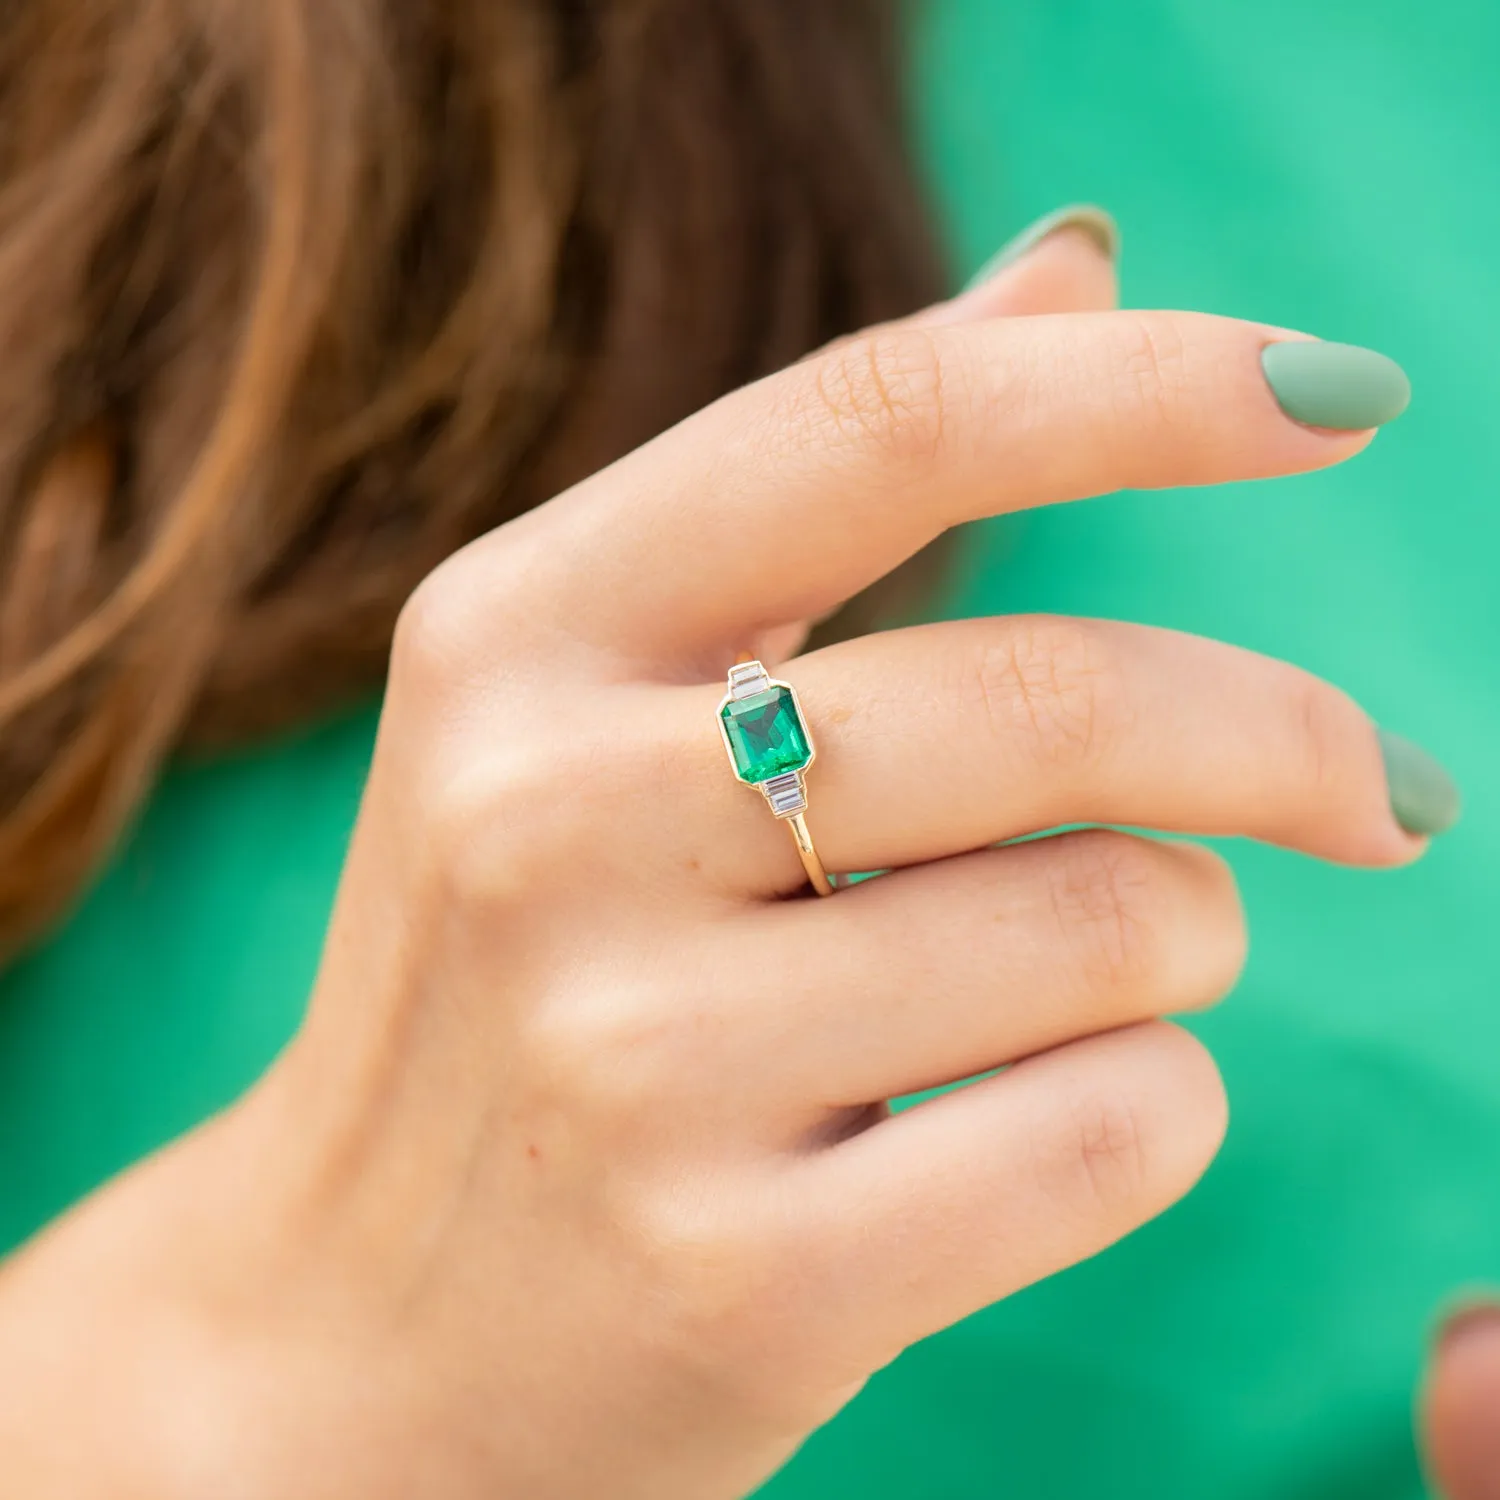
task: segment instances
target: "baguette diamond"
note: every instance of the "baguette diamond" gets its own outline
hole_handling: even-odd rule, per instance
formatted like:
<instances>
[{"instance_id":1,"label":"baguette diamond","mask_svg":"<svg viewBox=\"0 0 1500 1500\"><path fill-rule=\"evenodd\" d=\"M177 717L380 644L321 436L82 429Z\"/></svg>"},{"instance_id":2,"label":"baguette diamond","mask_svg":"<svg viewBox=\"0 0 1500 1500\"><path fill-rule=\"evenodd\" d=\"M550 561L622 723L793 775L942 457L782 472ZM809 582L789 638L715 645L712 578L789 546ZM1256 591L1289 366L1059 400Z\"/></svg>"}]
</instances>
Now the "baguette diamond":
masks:
<instances>
[{"instance_id":1,"label":"baguette diamond","mask_svg":"<svg viewBox=\"0 0 1500 1500\"><path fill-rule=\"evenodd\" d=\"M807 803L801 772L791 772L762 783L760 787L774 815L780 819L805 811Z\"/></svg>"}]
</instances>

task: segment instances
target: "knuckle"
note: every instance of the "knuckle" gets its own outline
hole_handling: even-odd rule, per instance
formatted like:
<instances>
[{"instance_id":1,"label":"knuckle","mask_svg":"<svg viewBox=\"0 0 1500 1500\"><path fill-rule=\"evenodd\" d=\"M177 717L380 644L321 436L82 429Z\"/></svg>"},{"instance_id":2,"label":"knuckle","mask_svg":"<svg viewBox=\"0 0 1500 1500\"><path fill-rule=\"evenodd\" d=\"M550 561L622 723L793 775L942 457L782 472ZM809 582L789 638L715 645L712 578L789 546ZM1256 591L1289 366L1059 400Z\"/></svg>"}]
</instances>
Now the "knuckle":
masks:
<instances>
[{"instance_id":1,"label":"knuckle","mask_svg":"<svg viewBox=\"0 0 1500 1500\"><path fill-rule=\"evenodd\" d=\"M1137 1108L1126 1093L1097 1093L1075 1103L1072 1124L1071 1148L1075 1169L1074 1176L1089 1204L1111 1216L1133 1208L1144 1197L1148 1176L1143 1124Z\"/></svg>"},{"instance_id":2,"label":"knuckle","mask_svg":"<svg viewBox=\"0 0 1500 1500\"><path fill-rule=\"evenodd\" d=\"M624 1130L637 1135L650 1119L658 1117L656 1107L674 1074L667 1018L647 1000L616 987L595 991L592 1004L579 1003L577 997L531 1011L517 1029L516 1051L523 1060L528 1096L551 1118L565 1119L599 1139L618 1142Z\"/></svg>"},{"instance_id":3,"label":"knuckle","mask_svg":"<svg viewBox=\"0 0 1500 1500\"><path fill-rule=\"evenodd\" d=\"M737 1406L769 1408L788 1399L814 1360L796 1311L802 1300L797 1260L777 1247L772 1236L757 1234L751 1216L721 1202L708 1209L683 1188L651 1196L647 1209L634 1218L631 1237L636 1251L648 1260L639 1282L646 1290L642 1303L649 1325L644 1339L666 1363L679 1369L697 1386L707 1379L733 1387Z\"/></svg>"},{"instance_id":4,"label":"knuckle","mask_svg":"<svg viewBox=\"0 0 1500 1500\"><path fill-rule=\"evenodd\" d=\"M805 1333L802 1257L774 1198L756 1190L752 1174L731 1173L717 1156L706 1161L685 1146L682 1112L672 1094L681 1079L683 1029L661 997L618 989L606 1000L577 1000L518 1018L512 1037L512 1071L518 1086L507 1100L508 1127L544 1144L548 1160L560 1163L571 1193L582 1182L615 1280L629 1291L620 1304L644 1367L700 1392L709 1385L734 1398L737 1407L776 1408L817 1356Z\"/></svg>"},{"instance_id":5,"label":"knuckle","mask_svg":"<svg viewBox=\"0 0 1500 1500\"><path fill-rule=\"evenodd\" d=\"M587 791L588 781L571 763L567 751L527 740L492 746L488 755L474 754L472 747L462 747L436 764L425 779L425 835L439 867L446 899L457 908L494 908L548 887L553 879L581 869L598 846L598 811Z\"/></svg>"},{"instance_id":6,"label":"knuckle","mask_svg":"<svg viewBox=\"0 0 1500 1500\"><path fill-rule=\"evenodd\" d=\"M774 1272L766 1257L742 1235L720 1232L704 1233L681 1215L673 1215L664 1227L660 1216L653 1227L659 1250L667 1265L668 1326L688 1344L746 1352L750 1341L765 1335L763 1311L773 1300Z\"/></svg>"},{"instance_id":7,"label":"knuckle","mask_svg":"<svg viewBox=\"0 0 1500 1500\"><path fill-rule=\"evenodd\" d=\"M392 690L414 690L424 694L447 683L456 673L467 654L467 643L475 638L475 619L462 591L450 586L454 573L447 564L426 577L409 596L396 621L391 654Z\"/></svg>"},{"instance_id":8,"label":"knuckle","mask_svg":"<svg viewBox=\"0 0 1500 1500\"><path fill-rule=\"evenodd\" d=\"M1075 771L1089 765L1097 755L1107 716L1115 716L1118 706L1102 633L1089 622L1048 617L1018 620L998 638L986 642L978 652L971 676L982 716L1002 743L1024 735L1034 760L1051 771Z\"/></svg>"},{"instance_id":9,"label":"knuckle","mask_svg":"<svg viewBox=\"0 0 1500 1500\"><path fill-rule=\"evenodd\" d=\"M1228 1107L1222 1079L1210 1055L1191 1034L1170 1023L1148 1022L1095 1042L1113 1054L1106 1067L1095 1066L1060 1086L1059 1107L1036 1146L1038 1183L1065 1215L1114 1233L1144 1221L1189 1190L1212 1160L1227 1129Z\"/></svg>"},{"instance_id":10,"label":"knuckle","mask_svg":"<svg viewBox=\"0 0 1500 1500\"><path fill-rule=\"evenodd\" d=\"M1061 837L1063 857L1051 866L1050 894L1056 917L1089 983L1108 990L1150 987L1165 967L1166 934L1159 874L1151 849L1142 839L1102 829Z\"/></svg>"},{"instance_id":11,"label":"knuckle","mask_svg":"<svg viewBox=\"0 0 1500 1500\"><path fill-rule=\"evenodd\" d=\"M524 656L526 642L534 637L535 611L527 603L535 600L540 576L537 541L521 542L509 525L478 540L451 556L426 576L408 597L396 620L391 653L391 690L450 693L480 680L493 681ZM503 655L495 652L495 641L504 640L508 649Z\"/></svg>"},{"instance_id":12,"label":"knuckle","mask_svg":"<svg viewBox=\"0 0 1500 1500\"><path fill-rule=\"evenodd\" d=\"M943 447L950 395L946 387L948 374L939 345L930 333L919 329L880 329L856 336L831 349L813 362L805 393L810 424L823 445L837 449L852 445L873 450L877 458L901 465L931 465Z\"/></svg>"},{"instance_id":13,"label":"knuckle","mask_svg":"<svg viewBox=\"0 0 1500 1500\"><path fill-rule=\"evenodd\" d=\"M1350 703L1337 690L1313 676L1298 672L1294 676L1288 703L1288 725L1299 786L1311 805L1322 805L1326 794L1332 795L1351 760L1345 751L1349 741Z\"/></svg>"},{"instance_id":14,"label":"knuckle","mask_svg":"<svg viewBox=\"0 0 1500 1500\"><path fill-rule=\"evenodd\" d=\"M444 905L454 911L497 908L519 893L535 871L527 852L537 846L517 839L507 848L503 815L503 794L492 769L482 764L469 763L460 769L431 778L432 789L426 794L425 839L436 867Z\"/></svg>"},{"instance_id":15,"label":"knuckle","mask_svg":"<svg viewBox=\"0 0 1500 1500\"><path fill-rule=\"evenodd\" d=\"M1122 320L1124 347L1116 364L1121 405L1129 415L1148 415L1157 424L1171 426L1185 410L1193 379L1192 342L1182 320L1170 313L1142 313Z\"/></svg>"}]
</instances>

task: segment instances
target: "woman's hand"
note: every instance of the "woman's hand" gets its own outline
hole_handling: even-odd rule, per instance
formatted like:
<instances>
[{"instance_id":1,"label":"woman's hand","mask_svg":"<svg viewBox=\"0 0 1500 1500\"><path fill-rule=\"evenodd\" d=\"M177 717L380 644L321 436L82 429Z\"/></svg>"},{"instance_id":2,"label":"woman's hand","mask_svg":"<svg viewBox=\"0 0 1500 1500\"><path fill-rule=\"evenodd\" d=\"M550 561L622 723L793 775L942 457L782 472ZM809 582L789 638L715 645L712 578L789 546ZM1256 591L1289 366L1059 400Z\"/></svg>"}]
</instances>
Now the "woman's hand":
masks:
<instances>
[{"instance_id":1,"label":"woman's hand","mask_svg":"<svg viewBox=\"0 0 1500 1500\"><path fill-rule=\"evenodd\" d=\"M121 1437L175 1422L173 1471L185 1494L318 1496L737 1497L911 1342L1102 1248L1187 1192L1219 1145L1226 1109L1215 1066L1190 1035L1153 1017L1209 1004L1233 983L1245 951L1242 917L1227 867L1202 848L1095 829L997 849L1017 835L1079 821L1261 838L1353 864L1399 865L1423 847L1393 819L1376 730L1346 696L1290 666L1160 629L1058 618L988 618L868 637L787 662L819 746L808 816L829 868L894 873L813 902L788 833L728 770L715 719L726 668L742 650L774 659L794 651L804 626L960 521L1132 487L1207 484L1315 468L1353 455L1370 434L1309 429L1284 415L1262 375L1261 349L1292 334L1188 314L1089 312L999 320L1018 284L1051 266L1051 300L1077 308L1106 300L1111 272L1081 236L1060 235L982 294L906 325L861 336L726 399L549 505L466 549L424 583L401 620L377 752L306 1029L263 1085L238 1111L91 1206L15 1270L9 1299L66 1284L102 1243L139 1243L131 1271L87 1278L72 1317L86 1332L127 1295L150 1375L125 1403ZM884 1100L1009 1065L1008 1070L890 1117ZM188 1370L190 1422L163 1399Z\"/></svg>"}]
</instances>

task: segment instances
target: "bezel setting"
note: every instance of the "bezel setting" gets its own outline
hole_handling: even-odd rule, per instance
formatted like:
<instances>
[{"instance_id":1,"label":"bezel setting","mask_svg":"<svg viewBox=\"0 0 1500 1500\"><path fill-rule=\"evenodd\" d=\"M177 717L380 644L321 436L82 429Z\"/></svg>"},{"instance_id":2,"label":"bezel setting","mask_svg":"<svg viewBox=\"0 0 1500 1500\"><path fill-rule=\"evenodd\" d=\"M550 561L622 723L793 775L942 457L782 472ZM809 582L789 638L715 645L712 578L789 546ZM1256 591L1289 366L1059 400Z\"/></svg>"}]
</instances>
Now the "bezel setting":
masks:
<instances>
[{"instance_id":1,"label":"bezel setting","mask_svg":"<svg viewBox=\"0 0 1500 1500\"><path fill-rule=\"evenodd\" d=\"M728 674L728 690L716 709L716 718L727 757L736 779L759 790L777 819L793 818L807 809L804 775L816 759L817 749L794 684L770 676L759 661L736 664ZM749 780L742 775L725 714L733 704L755 696L778 690L787 695L807 752L803 762L762 780Z\"/></svg>"}]
</instances>

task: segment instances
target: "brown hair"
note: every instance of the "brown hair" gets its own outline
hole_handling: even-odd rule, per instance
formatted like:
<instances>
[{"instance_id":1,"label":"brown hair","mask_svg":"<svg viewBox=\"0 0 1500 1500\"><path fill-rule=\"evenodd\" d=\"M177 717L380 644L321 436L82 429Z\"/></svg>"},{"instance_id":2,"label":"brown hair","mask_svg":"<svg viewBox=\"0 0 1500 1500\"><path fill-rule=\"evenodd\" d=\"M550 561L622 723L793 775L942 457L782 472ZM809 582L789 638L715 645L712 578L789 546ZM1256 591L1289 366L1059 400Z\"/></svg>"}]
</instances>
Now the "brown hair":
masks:
<instances>
[{"instance_id":1,"label":"brown hair","mask_svg":"<svg viewBox=\"0 0 1500 1500\"><path fill-rule=\"evenodd\" d=\"M423 573L476 534L533 505L719 394L850 328L902 313L937 292L937 267L902 139L892 19L877 0L9 0L0 19L0 707L0 944L13 945L61 910L131 817L167 755L182 742L229 743L305 719L378 685L398 607Z\"/></svg>"}]
</instances>

